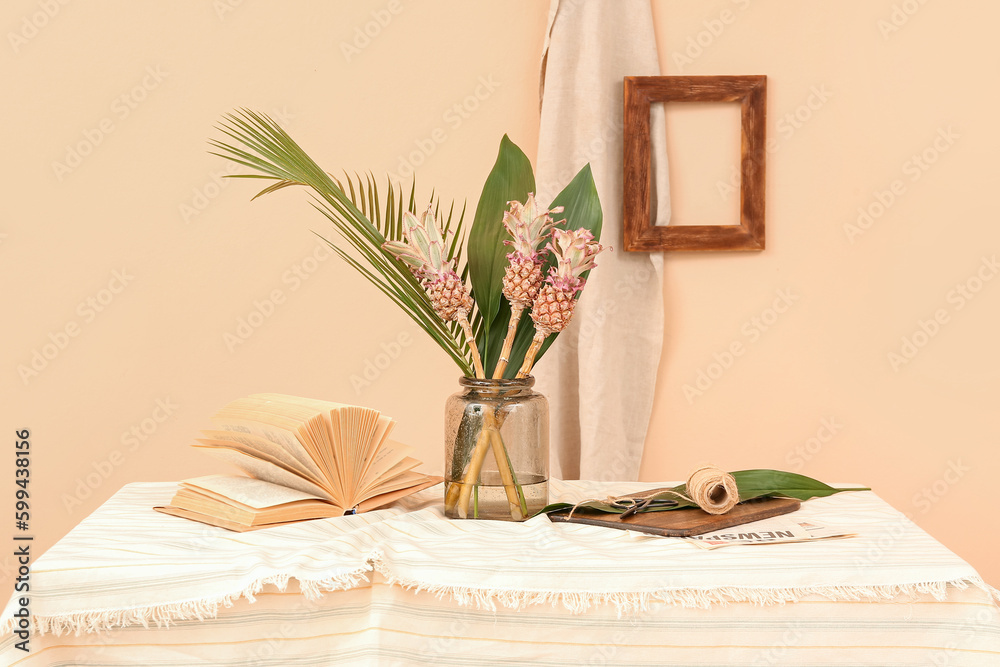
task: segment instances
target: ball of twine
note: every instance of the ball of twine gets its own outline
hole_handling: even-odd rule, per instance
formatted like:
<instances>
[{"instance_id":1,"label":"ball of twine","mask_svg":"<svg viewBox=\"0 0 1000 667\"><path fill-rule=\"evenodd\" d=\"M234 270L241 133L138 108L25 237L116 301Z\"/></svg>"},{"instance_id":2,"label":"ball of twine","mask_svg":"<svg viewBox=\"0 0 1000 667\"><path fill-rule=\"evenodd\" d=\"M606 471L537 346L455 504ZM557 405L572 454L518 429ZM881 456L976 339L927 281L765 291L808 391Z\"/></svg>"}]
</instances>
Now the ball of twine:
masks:
<instances>
[{"instance_id":1,"label":"ball of twine","mask_svg":"<svg viewBox=\"0 0 1000 667\"><path fill-rule=\"evenodd\" d=\"M712 465L705 465L694 470L690 475L686 484L687 495L703 510L712 515L724 514L728 512L739 503L739 492L734 476Z\"/></svg>"},{"instance_id":2,"label":"ball of twine","mask_svg":"<svg viewBox=\"0 0 1000 667\"><path fill-rule=\"evenodd\" d=\"M662 498L668 495L694 503L707 513L715 515L727 513L740 502L738 486L733 476L713 465L705 465L693 470L686 483L685 494L672 489L660 488L638 493L619 496L609 496L604 499L587 499L577 502L569 512L570 520L579 508L592 502L605 503L626 508L621 515L623 519L645 509L656 498Z\"/></svg>"}]
</instances>

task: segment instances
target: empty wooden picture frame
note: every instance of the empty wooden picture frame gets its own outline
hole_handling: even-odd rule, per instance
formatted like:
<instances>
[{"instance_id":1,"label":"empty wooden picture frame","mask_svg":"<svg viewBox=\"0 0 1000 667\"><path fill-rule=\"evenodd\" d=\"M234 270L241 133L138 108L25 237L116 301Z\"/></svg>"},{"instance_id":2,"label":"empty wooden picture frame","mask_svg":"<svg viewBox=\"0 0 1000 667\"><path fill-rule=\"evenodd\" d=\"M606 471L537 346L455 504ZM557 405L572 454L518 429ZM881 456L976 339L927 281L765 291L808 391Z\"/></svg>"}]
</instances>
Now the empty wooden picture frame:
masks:
<instances>
[{"instance_id":1,"label":"empty wooden picture frame","mask_svg":"<svg viewBox=\"0 0 1000 667\"><path fill-rule=\"evenodd\" d=\"M662 76L624 77L624 243L626 251L696 251L763 250L765 246L765 174L766 76ZM740 222L733 225L677 225L655 226L650 218L651 149L650 130L650 110L652 102L741 102L741 153ZM671 165L673 170L683 165Z\"/></svg>"}]
</instances>

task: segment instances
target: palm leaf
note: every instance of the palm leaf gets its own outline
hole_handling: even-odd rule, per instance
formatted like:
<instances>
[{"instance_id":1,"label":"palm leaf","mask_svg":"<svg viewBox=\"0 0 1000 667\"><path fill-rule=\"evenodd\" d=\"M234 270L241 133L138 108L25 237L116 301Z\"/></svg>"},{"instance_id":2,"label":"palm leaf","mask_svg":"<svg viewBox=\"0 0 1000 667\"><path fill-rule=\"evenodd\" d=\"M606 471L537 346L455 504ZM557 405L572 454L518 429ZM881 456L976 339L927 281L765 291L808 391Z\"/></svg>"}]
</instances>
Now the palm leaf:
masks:
<instances>
[{"instance_id":1,"label":"palm leaf","mask_svg":"<svg viewBox=\"0 0 1000 667\"><path fill-rule=\"evenodd\" d=\"M339 244L327 240L340 257L359 272L402 309L454 360L464 374L471 376L473 372L464 339L437 315L421 285L406 267L381 247L388 240L400 240L402 233L402 188L395 193L390 183L385 216L381 216L374 178L370 176L364 181L357 176L357 190L350 176L345 177L350 195L345 190L342 183L321 169L285 131L266 115L245 109L227 115L218 127L232 142L212 140L213 154L241 165L259 173L239 174L234 177L271 179L277 182L259 192L257 197L291 185L307 186L313 190L313 206L332 223L336 232L359 257L353 257ZM410 190L409 210L415 211L415 183ZM456 233L461 235L462 219L456 223Z\"/></svg>"},{"instance_id":2,"label":"palm leaf","mask_svg":"<svg viewBox=\"0 0 1000 667\"><path fill-rule=\"evenodd\" d=\"M454 259L458 267L457 271L464 281L468 278L468 264L462 262L462 250L465 244L464 226L466 206L464 205L457 219L454 218L454 201L450 205L449 214L442 227L442 232L447 239L448 234L453 234L453 238L447 249L447 259ZM401 187L394 188L390 182L388 189L386 209L384 222L378 223L383 219L378 215L376 225L389 241L403 241L403 231L401 219L397 221L397 213L392 208L390 202L395 199L402 200ZM360 177L354 175L358 180L357 191L351 189L351 198L358 206L366 206L378 212L379 196L373 180L369 179L367 187L360 182ZM454 339L460 341L463 350L469 344L458 322L447 322L446 326ZM431 202L436 210L440 211L441 200L432 193ZM411 191L410 203L407 210L416 215L415 200Z\"/></svg>"}]
</instances>

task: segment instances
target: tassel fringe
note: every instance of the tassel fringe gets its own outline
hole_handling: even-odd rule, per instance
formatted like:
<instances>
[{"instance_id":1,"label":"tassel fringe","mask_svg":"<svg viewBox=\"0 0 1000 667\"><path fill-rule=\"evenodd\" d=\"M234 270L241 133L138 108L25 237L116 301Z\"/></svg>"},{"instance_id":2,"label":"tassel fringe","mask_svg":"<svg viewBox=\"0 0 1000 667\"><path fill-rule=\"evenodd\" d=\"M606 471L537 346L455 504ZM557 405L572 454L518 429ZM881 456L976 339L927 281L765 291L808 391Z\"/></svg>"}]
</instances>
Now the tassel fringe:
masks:
<instances>
[{"instance_id":1,"label":"tassel fringe","mask_svg":"<svg viewBox=\"0 0 1000 667\"><path fill-rule=\"evenodd\" d=\"M499 608L520 609L535 605L561 606L573 614L580 614L597 605L614 605L619 617L649 610L653 605L662 604L701 609L733 603L750 603L756 605L786 604L810 596L819 596L832 601L884 601L927 594L940 601L946 599L949 587L963 590L973 586L987 592L1000 606L1000 591L976 576L958 580L877 586L819 586L788 588L721 587L709 589L668 589L634 592L574 592L511 590L441 585L396 577L384 561L381 553L374 553L364 566L351 572L315 580L298 580L301 592L309 599L321 598L324 593L352 589L369 582L369 573L378 572L389 584L417 592L427 592L439 598L449 597L459 605L495 611ZM286 590L289 575L275 575L257 579L243 589L224 596L123 609L84 611L55 616L33 615L31 633L41 635L51 633L55 635L105 632L134 625L165 627L180 621L215 619L220 607L231 607L236 599L245 598L252 603L265 585L273 585L280 591ZM14 618L6 618L0 626L0 633L9 634L14 630Z\"/></svg>"},{"instance_id":2,"label":"tassel fringe","mask_svg":"<svg viewBox=\"0 0 1000 667\"><path fill-rule=\"evenodd\" d=\"M52 616L33 614L29 631L34 635L44 635L50 633L59 636L72 633L78 637L82 634L105 632L134 625L166 627L181 621L203 621L216 618L220 607L232 607L235 601L245 597L252 604L265 586L272 585L282 592L286 589L290 577L286 575L275 575L256 579L241 590L222 596L164 604L107 610L91 610ZM355 588L369 581L367 574L372 568L365 566L355 571L317 580L299 581L300 589L308 599L321 598L323 593ZM0 633L9 634L14 631L14 618L5 618L0 626Z\"/></svg>"}]
</instances>

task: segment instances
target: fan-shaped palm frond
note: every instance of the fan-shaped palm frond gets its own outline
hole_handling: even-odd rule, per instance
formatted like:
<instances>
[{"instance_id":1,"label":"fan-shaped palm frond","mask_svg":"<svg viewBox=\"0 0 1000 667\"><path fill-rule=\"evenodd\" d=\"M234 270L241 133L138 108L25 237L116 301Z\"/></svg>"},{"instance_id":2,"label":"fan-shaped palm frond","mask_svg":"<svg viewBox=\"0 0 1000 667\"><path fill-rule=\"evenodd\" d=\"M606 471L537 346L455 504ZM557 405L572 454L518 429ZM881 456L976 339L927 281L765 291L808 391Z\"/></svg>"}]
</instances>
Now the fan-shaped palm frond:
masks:
<instances>
[{"instance_id":1,"label":"fan-shaped palm frond","mask_svg":"<svg viewBox=\"0 0 1000 667\"><path fill-rule=\"evenodd\" d=\"M404 211L416 212L415 192L412 185L408 197L404 199L402 185L388 183L383 205L374 177L370 174L352 178L347 174L340 180L323 171L285 131L266 115L245 109L226 115L218 128L235 143L211 140L212 153L257 172L230 176L234 178L256 178L276 181L256 194L255 198L295 184L311 188L313 197L312 205L332 223L336 231L356 253L356 257L334 242L320 235L343 260L358 271L412 318L456 363L465 375L473 375L466 339L456 322L446 323L435 312L422 286L405 265L382 248L385 241L398 241L403 238L402 219ZM462 263L464 207L457 217L452 203L442 225L445 235L451 234L448 258L454 258L464 281L468 275L468 267ZM431 194L436 215L441 215L440 199ZM473 313L473 322L482 320Z\"/></svg>"}]
</instances>

